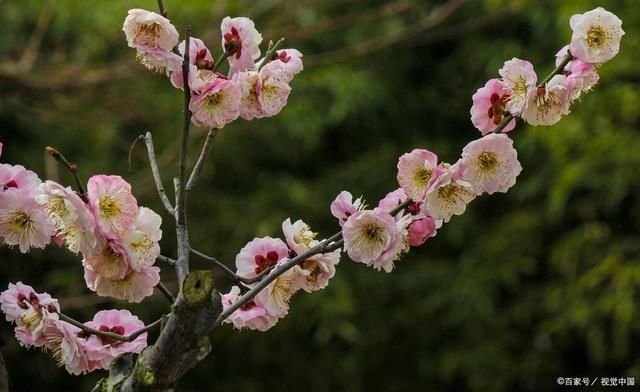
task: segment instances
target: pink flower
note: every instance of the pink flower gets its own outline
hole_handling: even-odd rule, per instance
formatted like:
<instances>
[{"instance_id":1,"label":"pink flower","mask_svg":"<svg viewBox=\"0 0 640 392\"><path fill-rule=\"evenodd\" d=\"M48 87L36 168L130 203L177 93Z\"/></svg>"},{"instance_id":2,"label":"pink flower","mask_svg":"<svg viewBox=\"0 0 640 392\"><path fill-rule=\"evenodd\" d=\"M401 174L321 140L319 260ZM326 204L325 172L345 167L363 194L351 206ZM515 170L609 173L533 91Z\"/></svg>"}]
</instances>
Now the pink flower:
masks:
<instances>
[{"instance_id":1,"label":"pink flower","mask_svg":"<svg viewBox=\"0 0 640 392\"><path fill-rule=\"evenodd\" d=\"M582 93L588 92L596 85L599 80L599 76L594 65L577 59L573 59L564 67L564 73L567 77L567 84L571 101L578 99ZM556 67L560 64L568 52L569 46L567 45L560 50L556 55Z\"/></svg>"},{"instance_id":2,"label":"pink flower","mask_svg":"<svg viewBox=\"0 0 640 392\"><path fill-rule=\"evenodd\" d=\"M21 252L24 253L28 252L30 248L43 248L50 243L54 228L52 224L49 222L47 213L28 192L28 190L12 190L14 191L0 193L0 237L2 237L7 245L12 246L18 245Z\"/></svg>"},{"instance_id":3,"label":"pink flower","mask_svg":"<svg viewBox=\"0 0 640 392\"><path fill-rule=\"evenodd\" d=\"M137 49L136 60L152 72L159 73L165 73L169 76L172 72L174 73L181 69L181 65L184 59L172 52L159 49L152 48L150 49Z\"/></svg>"},{"instance_id":4,"label":"pink flower","mask_svg":"<svg viewBox=\"0 0 640 392\"><path fill-rule=\"evenodd\" d=\"M375 262L383 253L391 248L396 243L400 234L394 218L386 212L365 210L352 214L342 228L342 232L344 240L344 246L350 258L355 261L367 264Z\"/></svg>"},{"instance_id":5,"label":"pink flower","mask_svg":"<svg viewBox=\"0 0 640 392\"><path fill-rule=\"evenodd\" d=\"M282 224L282 229L287 243L291 250L292 250L298 255L313 247L319 243L316 239L317 233L311 231L309 226L301 220L297 220L293 225L288 217Z\"/></svg>"},{"instance_id":6,"label":"pink flower","mask_svg":"<svg viewBox=\"0 0 640 392\"><path fill-rule=\"evenodd\" d=\"M299 288L297 284L299 277L297 271L290 269L279 276L265 288L256 295L256 302L260 303L269 315L275 316L281 318L285 317L288 313L289 309L289 303L290 299ZM281 262L285 262L284 258Z\"/></svg>"},{"instance_id":7,"label":"pink flower","mask_svg":"<svg viewBox=\"0 0 640 392\"><path fill-rule=\"evenodd\" d=\"M484 135L494 131L508 113L506 109L506 104L509 98L509 93L502 83L499 79L491 79L472 96L473 103L470 112L473 125ZM511 130L515 127L516 123L515 118L504 127L503 132L507 132Z\"/></svg>"},{"instance_id":8,"label":"pink flower","mask_svg":"<svg viewBox=\"0 0 640 392\"><path fill-rule=\"evenodd\" d=\"M388 193L384 198L380 200L376 209L373 210L378 210L389 213L396 208L402 203L407 200L407 196L405 192L401 187L397 189ZM396 216L396 221L404 215L404 211L400 211Z\"/></svg>"},{"instance_id":9,"label":"pink flower","mask_svg":"<svg viewBox=\"0 0 640 392\"><path fill-rule=\"evenodd\" d=\"M150 209L145 207L140 207L138 217L132 228L125 233L122 238L122 244L129 257L129 265L134 271L139 271L154 264L156 259L160 253L159 242L162 236L162 232L161 228L162 219L159 215Z\"/></svg>"},{"instance_id":10,"label":"pink flower","mask_svg":"<svg viewBox=\"0 0 640 392\"><path fill-rule=\"evenodd\" d=\"M340 256L341 250L337 248L334 252L319 254L305 260L300 264L292 269L298 275L293 285L297 288L302 289L309 293L325 288L328 284L329 280L335 276L336 267L340 260Z\"/></svg>"},{"instance_id":11,"label":"pink flower","mask_svg":"<svg viewBox=\"0 0 640 392\"><path fill-rule=\"evenodd\" d=\"M330 205L330 209L333 216L337 218L341 227L343 226L350 216L363 209L364 207L361 197L360 197L353 201L353 197L350 192L346 191L342 191Z\"/></svg>"},{"instance_id":12,"label":"pink flower","mask_svg":"<svg viewBox=\"0 0 640 392\"><path fill-rule=\"evenodd\" d=\"M69 373L74 375L83 374L100 368L100 364L95 361L91 361L88 357L85 346L86 340L84 333L77 327L61 320L54 320L47 325L43 334L46 338L46 346L58 366L64 366Z\"/></svg>"},{"instance_id":13,"label":"pink flower","mask_svg":"<svg viewBox=\"0 0 640 392\"><path fill-rule=\"evenodd\" d=\"M42 183L35 172L26 169L20 165L0 164L0 194L4 192L18 190L22 191L27 194L34 194L38 192L38 186Z\"/></svg>"},{"instance_id":14,"label":"pink flower","mask_svg":"<svg viewBox=\"0 0 640 392\"><path fill-rule=\"evenodd\" d=\"M420 201L424 199L428 188L437 177L438 173L437 167L438 157L433 153L424 149L414 149L412 152L403 154L399 159L397 179L400 186L409 198L416 201Z\"/></svg>"},{"instance_id":15,"label":"pink flower","mask_svg":"<svg viewBox=\"0 0 640 392\"><path fill-rule=\"evenodd\" d=\"M100 368L107 369L113 359L119 355L126 353L140 353L147 345L147 333L143 333L134 340L130 342L126 342L115 340L100 336L92 335L87 338L84 347L89 360L100 363ZM127 310L105 310L97 312L92 320L83 324L88 327L102 331L115 333L123 336L127 336L145 327L145 324Z\"/></svg>"},{"instance_id":16,"label":"pink flower","mask_svg":"<svg viewBox=\"0 0 640 392\"><path fill-rule=\"evenodd\" d=\"M148 50L149 49L160 49L164 51L170 51L178 44L179 36L178 32L168 19L156 13L140 9L130 9L123 25L123 30L126 36L128 44L132 48Z\"/></svg>"},{"instance_id":17,"label":"pink flower","mask_svg":"<svg viewBox=\"0 0 640 392\"><path fill-rule=\"evenodd\" d=\"M221 128L226 124L231 122L237 118L239 114L240 96L240 90L237 84L229 80L218 78L209 84L206 90L199 95L192 95L189 110L193 113L192 120L194 124L205 127L214 128Z\"/></svg>"},{"instance_id":18,"label":"pink flower","mask_svg":"<svg viewBox=\"0 0 640 392\"><path fill-rule=\"evenodd\" d=\"M112 279L106 278L96 272L89 266L85 265L84 276L87 287L101 296L107 296L132 302L139 302L143 299L153 294L153 288L160 282L159 268L155 266L148 267L140 271L131 271L122 279Z\"/></svg>"},{"instance_id":19,"label":"pink flower","mask_svg":"<svg viewBox=\"0 0 640 392\"><path fill-rule=\"evenodd\" d=\"M264 117L270 117L279 113L286 105L291 90L289 83L291 79L290 74L286 72L284 67L280 66L279 61L272 61L264 66L259 72L259 76L261 82L256 88L257 97Z\"/></svg>"},{"instance_id":20,"label":"pink flower","mask_svg":"<svg viewBox=\"0 0 640 392\"><path fill-rule=\"evenodd\" d=\"M621 29L622 22L617 16L601 7L600 7L582 14L575 14L570 19L570 25L573 31L570 47L571 53L578 59L585 62L598 64L603 63L611 59L618 53L621 39L625 32Z\"/></svg>"},{"instance_id":21,"label":"pink flower","mask_svg":"<svg viewBox=\"0 0 640 392\"><path fill-rule=\"evenodd\" d=\"M236 261L237 273L241 276L247 278L253 278L265 270L274 266L282 260L287 258L289 253L287 246L282 240L268 237L254 239L245 245L236 257Z\"/></svg>"},{"instance_id":22,"label":"pink flower","mask_svg":"<svg viewBox=\"0 0 640 392\"><path fill-rule=\"evenodd\" d=\"M415 219L410 223L407 229L408 231L408 242L410 246L419 246L423 244L427 239L435 236L437 232L438 224L439 223L432 218L433 217L428 216L416 219ZM443 223L439 220L440 225Z\"/></svg>"},{"instance_id":23,"label":"pink flower","mask_svg":"<svg viewBox=\"0 0 640 392\"><path fill-rule=\"evenodd\" d=\"M81 252L86 257L98 254L104 248L105 240L98 230L94 217L88 207L72 189L51 181L46 181L40 187L40 193L37 197L38 202L43 206L48 214L49 220L54 225L57 236L64 240L69 250L75 253Z\"/></svg>"},{"instance_id":24,"label":"pink flower","mask_svg":"<svg viewBox=\"0 0 640 392\"><path fill-rule=\"evenodd\" d=\"M108 279L119 280L124 278L129 273L129 263L130 257L121 243L117 240L109 240L102 252L95 255L85 257L83 260L83 265L90 268L102 277Z\"/></svg>"},{"instance_id":25,"label":"pink flower","mask_svg":"<svg viewBox=\"0 0 640 392\"><path fill-rule=\"evenodd\" d=\"M471 142L465 146L463 150L461 163L464 168L463 175L464 180L471 183L477 195L486 192L490 194L497 192L505 192L516 183L516 178L523 169L517 159L517 152L513 146L513 142L506 134L491 134Z\"/></svg>"},{"instance_id":26,"label":"pink flower","mask_svg":"<svg viewBox=\"0 0 640 392\"><path fill-rule=\"evenodd\" d=\"M3 147L3 143L0 142L0 156L2 155Z\"/></svg>"},{"instance_id":27,"label":"pink flower","mask_svg":"<svg viewBox=\"0 0 640 392\"><path fill-rule=\"evenodd\" d=\"M202 84L200 74L201 70L210 70L214 64L213 57L203 41L195 37L190 37L190 48L189 57L190 61L189 78L189 86L191 90L199 90ZM183 75L182 68L178 67L171 75L170 80L174 87L181 89L183 88ZM185 41L183 41L178 45L178 50L181 56L184 56Z\"/></svg>"},{"instance_id":28,"label":"pink flower","mask_svg":"<svg viewBox=\"0 0 640 392\"><path fill-rule=\"evenodd\" d=\"M113 238L117 238L132 226L137 218L139 209L135 198L131 192L131 186L123 179L119 176L97 175L90 178L88 182L88 197L91 208L98 225L105 235Z\"/></svg>"},{"instance_id":29,"label":"pink flower","mask_svg":"<svg viewBox=\"0 0 640 392\"><path fill-rule=\"evenodd\" d=\"M276 51L276 59L273 61L279 61L282 68L291 78L299 73L303 70L302 53L295 49L284 49Z\"/></svg>"},{"instance_id":30,"label":"pink flower","mask_svg":"<svg viewBox=\"0 0 640 392\"><path fill-rule=\"evenodd\" d=\"M261 81L258 72L254 71L247 71L234 74L233 79L239 86L241 94L239 109L239 116L248 121L257 118L263 117L263 112L257 94L261 87Z\"/></svg>"},{"instance_id":31,"label":"pink flower","mask_svg":"<svg viewBox=\"0 0 640 392\"><path fill-rule=\"evenodd\" d=\"M245 17L237 17L235 18L225 17L221 23L222 41L222 46L226 53L232 53L228 58L231 70L231 74L255 69L255 61L260 55L259 45L262 41L262 36L255 28L254 22L250 19Z\"/></svg>"},{"instance_id":32,"label":"pink flower","mask_svg":"<svg viewBox=\"0 0 640 392\"><path fill-rule=\"evenodd\" d=\"M276 324L279 319L278 317L270 314L267 311L260 303L258 297L253 299L231 314L223 323L232 323L236 329L248 328L252 330L266 331ZM223 310L227 309L237 301L240 296L240 290L237 286L233 286L230 292L222 295L222 300Z\"/></svg>"},{"instance_id":33,"label":"pink flower","mask_svg":"<svg viewBox=\"0 0 640 392\"><path fill-rule=\"evenodd\" d=\"M469 182L465 181L460 178L460 167L459 165L445 167L436 181L432 184L427 193L426 200L422 208L426 209L426 214L437 220L442 219L445 223L449 221L453 215L461 215L466 209L467 204L471 202L476 196L473 187Z\"/></svg>"},{"instance_id":34,"label":"pink flower","mask_svg":"<svg viewBox=\"0 0 640 392\"><path fill-rule=\"evenodd\" d=\"M340 249L329 253L315 255L307 259L293 269L298 275L296 282L293 285L308 292L316 291L327 286L328 282L335 274L335 266L339 263L340 255ZM312 232L307 224L305 224L301 219L292 224L289 218L283 222L283 230L287 243L297 256L320 243L316 238L317 233Z\"/></svg>"},{"instance_id":35,"label":"pink flower","mask_svg":"<svg viewBox=\"0 0 640 392\"><path fill-rule=\"evenodd\" d=\"M534 125L552 125L559 121L562 116L569 113L570 98L569 95L569 88L566 75L555 75L546 85L538 88L530 93L528 99L525 110L522 114L522 118L529 124Z\"/></svg>"},{"instance_id":36,"label":"pink flower","mask_svg":"<svg viewBox=\"0 0 640 392\"><path fill-rule=\"evenodd\" d=\"M509 97L506 103L506 110L515 116L519 116L524 109L530 91L534 90L537 82L537 76L531 63L517 58L514 58L505 62L503 67L498 71L502 78L503 85Z\"/></svg>"},{"instance_id":37,"label":"pink flower","mask_svg":"<svg viewBox=\"0 0 640 392\"><path fill-rule=\"evenodd\" d=\"M39 294L30 286L19 282L16 284L9 283L9 288L0 294L1 309L5 314L7 321L11 321L16 323L15 333L22 346L34 346L39 347L45 344L43 331L49 321L57 319L57 314L60 308L57 300L52 298L49 294L45 293Z\"/></svg>"}]
</instances>

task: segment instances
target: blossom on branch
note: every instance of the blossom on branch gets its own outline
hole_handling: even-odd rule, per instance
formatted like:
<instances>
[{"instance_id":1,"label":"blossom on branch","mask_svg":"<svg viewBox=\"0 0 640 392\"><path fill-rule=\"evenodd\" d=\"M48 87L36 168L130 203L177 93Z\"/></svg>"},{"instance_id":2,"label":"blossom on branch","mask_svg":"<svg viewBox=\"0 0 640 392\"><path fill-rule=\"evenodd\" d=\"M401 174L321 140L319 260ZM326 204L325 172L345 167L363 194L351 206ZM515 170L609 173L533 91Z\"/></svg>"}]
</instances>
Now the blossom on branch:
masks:
<instances>
[{"instance_id":1,"label":"blossom on branch","mask_svg":"<svg viewBox=\"0 0 640 392\"><path fill-rule=\"evenodd\" d=\"M510 94L502 82L498 79L491 79L472 96L473 103L470 112L473 125L484 135L494 131L497 127L509 113L506 109L506 105L509 100ZM504 127L503 132L508 132L514 128L516 124L515 118Z\"/></svg>"},{"instance_id":2,"label":"blossom on branch","mask_svg":"<svg viewBox=\"0 0 640 392\"><path fill-rule=\"evenodd\" d=\"M244 17L229 18L228 16L223 19L221 24L222 40L222 49L229 55L227 59L230 65L230 74L256 69L255 61L260 55L259 45L262 41L262 35L256 30L254 22L251 19Z\"/></svg>"},{"instance_id":3,"label":"blossom on branch","mask_svg":"<svg viewBox=\"0 0 640 392\"><path fill-rule=\"evenodd\" d=\"M506 110L514 116L520 115L523 111L527 102L527 98L530 92L534 90L537 82L537 76L531 63L517 58L514 58L505 62L502 68L498 71L501 77L501 81L508 96L506 103Z\"/></svg>"},{"instance_id":4,"label":"blossom on branch","mask_svg":"<svg viewBox=\"0 0 640 392\"><path fill-rule=\"evenodd\" d=\"M288 247L282 240L269 237L255 238L244 246L237 255L235 262L238 274L245 278L254 278L264 271L275 266L279 262L287 258L289 253Z\"/></svg>"},{"instance_id":5,"label":"blossom on branch","mask_svg":"<svg viewBox=\"0 0 640 392\"><path fill-rule=\"evenodd\" d=\"M361 210L365 207L364 203L361 196L354 200L352 194L347 191L342 191L330 205L330 210L333 216L338 219L341 228L350 216Z\"/></svg>"},{"instance_id":6,"label":"blossom on branch","mask_svg":"<svg viewBox=\"0 0 640 392\"><path fill-rule=\"evenodd\" d=\"M570 19L570 25L573 32L570 47L571 53L580 60L588 63L601 64L611 59L618 53L621 39L625 33L622 29L622 22L617 16L601 7L581 14L575 14Z\"/></svg>"},{"instance_id":7,"label":"blossom on branch","mask_svg":"<svg viewBox=\"0 0 640 392\"><path fill-rule=\"evenodd\" d=\"M439 173L437 155L425 149L415 149L408 153L403 154L399 159L397 166L398 170L397 179L400 186L403 189L407 196L416 201L424 200L429 187L435 180Z\"/></svg>"},{"instance_id":8,"label":"blossom on branch","mask_svg":"<svg viewBox=\"0 0 640 392\"><path fill-rule=\"evenodd\" d=\"M526 107L522 115L523 120L532 125L552 125L558 122L562 116L568 114L570 104L569 87L567 77L563 75L555 75L550 81L543 86L537 88L530 93L527 99Z\"/></svg>"}]
</instances>

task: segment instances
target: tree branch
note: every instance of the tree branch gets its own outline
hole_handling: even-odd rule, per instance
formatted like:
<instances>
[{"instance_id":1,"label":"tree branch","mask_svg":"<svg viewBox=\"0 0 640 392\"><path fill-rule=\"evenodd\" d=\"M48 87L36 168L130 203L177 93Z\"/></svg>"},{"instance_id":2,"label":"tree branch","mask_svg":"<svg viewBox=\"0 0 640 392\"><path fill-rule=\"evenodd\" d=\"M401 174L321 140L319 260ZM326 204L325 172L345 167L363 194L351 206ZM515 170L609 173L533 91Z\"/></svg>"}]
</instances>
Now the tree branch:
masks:
<instances>
[{"instance_id":1,"label":"tree branch","mask_svg":"<svg viewBox=\"0 0 640 392\"><path fill-rule=\"evenodd\" d=\"M214 139L216 135L218 130L214 128L209 130L204 143L198 159L192 171L186 186L186 192L188 193L192 190L200 175L204 165L207 159Z\"/></svg>"},{"instance_id":2,"label":"tree branch","mask_svg":"<svg viewBox=\"0 0 640 392\"><path fill-rule=\"evenodd\" d=\"M186 208L186 162L188 150L188 144L191 119L191 113L189 107L190 99L191 95L189 85L189 67L190 63L189 54L191 30L190 26L187 26L185 36L185 48L182 67L183 72L184 108L184 122L179 162L179 177L173 181L176 193L176 203L175 216L177 224L176 229L178 256L176 266L176 270L180 284L186 277L189 271L189 243Z\"/></svg>"},{"instance_id":3,"label":"tree branch","mask_svg":"<svg viewBox=\"0 0 640 392\"><path fill-rule=\"evenodd\" d=\"M172 314L166 319L166 323L155 344L145 349L138 358L132 372L122 384L121 392L144 391L173 391L176 383L185 373L205 357L211 350L210 340L207 336L222 308L220 295L215 291L212 271L194 271L188 274L184 281Z\"/></svg>"},{"instance_id":4,"label":"tree branch","mask_svg":"<svg viewBox=\"0 0 640 392\"><path fill-rule=\"evenodd\" d=\"M320 243L297 256L274 268L264 279L260 280L257 284L244 294L232 305L221 313L216 321L216 325L223 321L241 307L248 302L254 297L263 289L285 272L309 258L318 254L330 252L339 248L343 245L342 232L338 232ZM413 203L412 199L408 199L389 212L391 215L395 215Z\"/></svg>"},{"instance_id":5,"label":"tree branch","mask_svg":"<svg viewBox=\"0 0 640 392\"><path fill-rule=\"evenodd\" d=\"M122 335L111 332L109 332L98 330L88 327L82 323L64 314L59 312L58 314L60 319L81 329L85 334L90 335L95 335L104 337L108 338L112 340L116 340L126 342L130 342L134 340L141 335L152 330L160 325L162 318L159 319L146 326L145 327L134 332L129 335Z\"/></svg>"},{"instance_id":6,"label":"tree branch","mask_svg":"<svg viewBox=\"0 0 640 392\"><path fill-rule=\"evenodd\" d=\"M229 268L223 263L218 260L214 257L210 256L191 248L190 251L195 255L212 262L218 267L227 275L232 279L232 281L242 289L243 288L249 290L244 285L244 283L254 283L253 279L248 279L240 276L236 274Z\"/></svg>"},{"instance_id":7,"label":"tree branch","mask_svg":"<svg viewBox=\"0 0 640 392\"><path fill-rule=\"evenodd\" d=\"M161 282L159 282L156 286L157 289L166 297L170 304L176 303L175 302L175 298L169 289Z\"/></svg>"},{"instance_id":8,"label":"tree branch","mask_svg":"<svg viewBox=\"0 0 640 392\"><path fill-rule=\"evenodd\" d=\"M148 154L149 161L152 172L153 177L156 187L158 193L162 203L166 211L173 215L175 214L174 209L166 194L162 181L155 154L153 141L151 132L147 132L144 136L140 135L144 139Z\"/></svg>"},{"instance_id":9,"label":"tree branch","mask_svg":"<svg viewBox=\"0 0 640 392\"><path fill-rule=\"evenodd\" d=\"M77 165L68 161L59 151L52 147L48 146L44 148L54 159L65 166L72 175L76 183L79 195L84 202L88 202L87 193L82 182L79 177Z\"/></svg>"}]
</instances>

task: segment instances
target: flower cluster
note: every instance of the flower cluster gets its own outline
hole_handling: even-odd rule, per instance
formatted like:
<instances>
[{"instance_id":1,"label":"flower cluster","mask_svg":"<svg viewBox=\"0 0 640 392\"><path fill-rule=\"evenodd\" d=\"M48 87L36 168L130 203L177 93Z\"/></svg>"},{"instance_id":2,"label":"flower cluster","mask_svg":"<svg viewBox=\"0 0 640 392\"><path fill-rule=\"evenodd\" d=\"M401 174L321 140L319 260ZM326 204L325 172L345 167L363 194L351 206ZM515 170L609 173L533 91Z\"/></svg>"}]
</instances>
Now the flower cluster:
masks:
<instances>
[{"instance_id":1,"label":"flower cluster","mask_svg":"<svg viewBox=\"0 0 640 392\"><path fill-rule=\"evenodd\" d=\"M294 293L301 289L309 293L325 288L335 273L340 257L340 249L331 252L318 254L306 259L300 264L280 275L249 302L233 313L225 322L231 323L237 328L246 328L264 331L272 327L281 318L287 315L289 308L289 302ZM258 278L287 261L292 257L302 254L321 242L316 239L317 233L311 231L310 227L300 219L292 223L289 218L282 223L282 228L286 242L270 237L257 238L251 241L242 248L236 258L237 274L247 279ZM225 309L234 304L242 293L240 287L234 285L230 292L222 296L222 302Z\"/></svg>"},{"instance_id":2,"label":"flower cluster","mask_svg":"<svg viewBox=\"0 0 640 392\"><path fill-rule=\"evenodd\" d=\"M114 358L123 353L140 353L147 345L147 332L143 333L130 342L112 339L102 336L88 335L79 328L59 318L60 307L57 300L46 293L38 293L30 286L20 283L10 283L8 289L0 293L0 307L7 321L15 323L15 336L23 347L40 347L51 353L59 366L64 366L69 373L74 374L86 373L98 369L107 369ZM86 327L105 332L126 336L143 328L145 324L127 310L105 310L97 312L92 321L84 323Z\"/></svg>"},{"instance_id":3,"label":"flower cluster","mask_svg":"<svg viewBox=\"0 0 640 392\"><path fill-rule=\"evenodd\" d=\"M215 62L213 56L202 40L190 36L188 52L188 86L191 93L189 108L192 114L192 122L199 127L220 128L240 117L246 120L273 116L279 113L286 104L291 90L289 83L303 68L302 55L297 49L285 49L266 52L269 57L260 58L261 52L259 46L263 38L256 29L253 21L246 17L226 18L221 22L221 44L223 52L220 58L226 58L229 64L229 71L226 75L217 71L220 62ZM186 51L186 41L179 42L179 35L168 19L156 13L139 9L132 9L125 20L123 28L129 46L137 50L138 60L149 69L167 74L175 88L184 89L183 59Z\"/></svg>"},{"instance_id":4,"label":"flower cluster","mask_svg":"<svg viewBox=\"0 0 640 392\"><path fill-rule=\"evenodd\" d=\"M42 182L35 173L19 165L0 164L0 236L7 245L18 246L21 252L26 253L32 248L43 248L50 243L52 238L57 244L66 246L72 253L82 253L86 285L99 295L137 302L152 294L154 286L159 282L159 268L153 265L160 252L159 241L162 235L160 215L145 207L139 207L128 183L119 176L96 175L89 179L87 195L79 195L70 188L51 181Z\"/></svg>"},{"instance_id":5,"label":"flower cluster","mask_svg":"<svg viewBox=\"0 0 640 392\"><path fill-rule=\"evenodd\" d=\"M528 61L516 58L506 61L499 71L500 78L490 80L472 96L473 104L470 111L472 124L484 135L495 131L507 117L514 119L501 126L505 133L515 128L515 118L520 117L530 125L552 125L559 121L562 116L569 113L571 104L583 94L589 92L598 81L597 67L614 57L618 53L621 38L624 34L621 20L612 13L600 7L583 14L572 15L570 25L573 31L571 43L560 50L556 56L556 67L566 63L559 73L539 84L533 65Z\"/></svg>"}]
</instances>

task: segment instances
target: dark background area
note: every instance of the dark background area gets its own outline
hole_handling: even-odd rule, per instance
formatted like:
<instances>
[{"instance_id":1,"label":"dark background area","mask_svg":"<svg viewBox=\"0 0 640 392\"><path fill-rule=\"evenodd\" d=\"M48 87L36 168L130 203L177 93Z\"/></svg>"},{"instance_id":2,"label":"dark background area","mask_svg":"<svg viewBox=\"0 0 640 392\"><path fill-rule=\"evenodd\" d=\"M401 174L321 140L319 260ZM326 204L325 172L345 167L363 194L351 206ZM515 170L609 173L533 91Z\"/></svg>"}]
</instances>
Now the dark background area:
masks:
<instances>
[{"instance_id":1,"label":"dark background area","mask_svg":"<svg viewBox=\"0 0 640 392\"><path fill-rule=\"evenodd\" d=\"M191 244L231 265L239 249L255 236L282 236L280 225L285 218L303 219L325 238L338 229L328 205L342 189L365 197L371 205L397 186L395 175L398 156L418 146L436 152L443 161L455 162L466 143L480 136L469 120L471 95L509 59L519 56L534 63L540 79L553 69L554 53L570 40L569 16L602 6L621 17L625 31L619 55L600 69L600 85L574 105L571 114L553 127L520 126L511 133L524 170L510 193L478 197L463 216L453 218L435 237L406 256L389 275L343 259L329 287L314 294L295 295L289 316L268 332L235 331L228 325L213 330L213 352L185 377L177 390L263 391L286 390L324 391L335 390L539 391L556 389L556 377L634 377L640 385L640 320L636 303L640 289L640 126L639 10L637 1L477 1L357 0L165 1L170 17L180 32L189 23L217 57L220 53L219 23L224 16L251 16L266 40L287 37L286 45L303 51L306 69L294 79L288 106L276 118L233 123L218 133L211 157L189 205ZM164 215L162 254L175 256L174 230L156 195L142 145L134 149L131 173L126 162L130 145L138 134L152 130L166 187L175 174L181 130L182 96L163 75L154 75L135 62L135 52L127 47L121 27L129 7L156 10L156 1L1 0L0 9L0 139L5 145L1 161L25 165L43 177L71 184L70 176L44 155L44 146L53 145L79 165L83 177L101 173L121 175L131 182L138 201ZM97 297L85 287L79 257L54 247L24 255L5 247L0 248L0 289L18 279L60 299L64 312L86 321L99 309L128 308L149 323L167 309L159 294L138 305ZM9 324L0 322L0 335L14 391L45 387L50 391L89 390L105 372L75 377L58 368L46 353L20 348ZM206 130L193 128L190 160L195 161ZM161 264L165 284L177 288L172 268ZM221 275L216 282L225 293L230 283ZM205 262L193 260L193 268L210 268Z\"/></svg>"}]
</instances>

